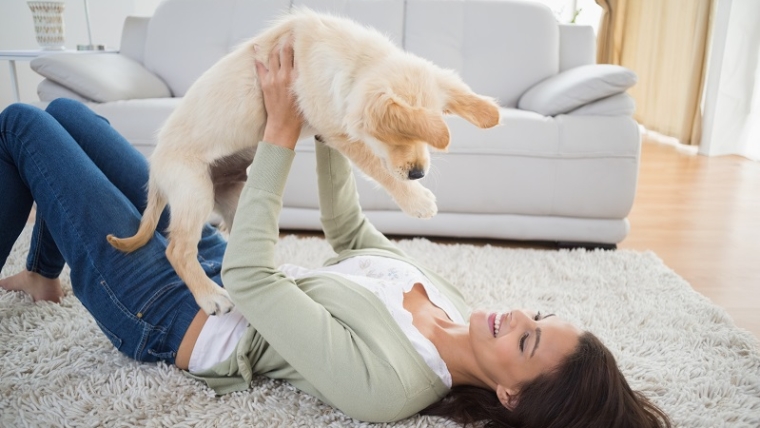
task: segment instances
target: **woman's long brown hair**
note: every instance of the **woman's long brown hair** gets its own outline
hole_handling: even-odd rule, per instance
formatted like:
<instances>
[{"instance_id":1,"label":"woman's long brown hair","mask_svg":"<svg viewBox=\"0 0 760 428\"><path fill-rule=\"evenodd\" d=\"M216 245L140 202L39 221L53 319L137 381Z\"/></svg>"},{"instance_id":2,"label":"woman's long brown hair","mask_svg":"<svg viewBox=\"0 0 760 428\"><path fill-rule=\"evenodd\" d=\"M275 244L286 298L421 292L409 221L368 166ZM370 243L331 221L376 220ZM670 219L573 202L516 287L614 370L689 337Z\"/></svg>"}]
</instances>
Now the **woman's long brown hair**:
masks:
<instances>
[{"instance_id":1,"label":"woman's long brown hair","mask_svg":"<svg viewBox=\"0 0 760 428\"><path fill-rule=\"evenodd\" d=\"M550 373L545 374L521 386L516 406L511 411L501 404L494 391L472 386L458 386L453 388L447 397L424 410L422 414L442 416L466 425L484 421L486 427L525 428L671 428L671 422L665 413L640 393L632 390L620 371L612 354L597 337L584 331L574 352Z\"/></svg>"}]
</instances>

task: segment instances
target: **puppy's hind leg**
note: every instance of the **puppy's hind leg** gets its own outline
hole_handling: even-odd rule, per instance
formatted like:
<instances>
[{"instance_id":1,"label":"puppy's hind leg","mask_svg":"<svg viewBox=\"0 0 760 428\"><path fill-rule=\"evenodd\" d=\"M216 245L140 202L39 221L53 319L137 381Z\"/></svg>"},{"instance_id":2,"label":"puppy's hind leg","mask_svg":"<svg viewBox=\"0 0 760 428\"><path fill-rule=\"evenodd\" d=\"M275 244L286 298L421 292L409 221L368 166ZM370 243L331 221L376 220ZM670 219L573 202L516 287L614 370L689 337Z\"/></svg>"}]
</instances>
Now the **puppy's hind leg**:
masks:
<instances>
[{"instance_id":1,"label":"puppy's hind leg","mask_svg":"<svg viewBox=\"0 0 760 428\"><path fill-rule=\"evenodd\" d=\"M209 315L219 315L229 312L234 306L226 291L207 277L198 260L198 243L201 237L203 225L213 208L213 187L206 175L202 179L196 175L185 180L177 180L183 183L182 188L169 193L169 204L171 211L171 220L169 228L169 244L166 251L166 256L179 276L185 283L190 290L199 306Z\"/></svg>"}]
</instances>

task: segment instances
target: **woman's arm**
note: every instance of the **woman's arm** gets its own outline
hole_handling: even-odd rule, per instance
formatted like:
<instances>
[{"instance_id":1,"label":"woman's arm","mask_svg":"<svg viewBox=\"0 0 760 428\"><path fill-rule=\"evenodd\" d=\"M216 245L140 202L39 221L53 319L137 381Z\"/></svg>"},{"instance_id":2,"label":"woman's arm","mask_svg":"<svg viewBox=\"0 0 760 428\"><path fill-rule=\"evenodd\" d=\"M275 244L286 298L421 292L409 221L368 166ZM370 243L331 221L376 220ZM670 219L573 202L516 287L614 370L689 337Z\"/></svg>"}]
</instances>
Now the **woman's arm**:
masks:
<instances>
[{"instance_id":1,"label":"woman's arm","mask_svg":"<svg viewBox=\"0 0 760 428\"><path fill-rule=\"evenodd\" d=\"M263 137L263 141L291 150L295 148L303 124L303 120L297 107L295 98L290 86L296 75L295 61L292 44L288 43L279 51L273 49L269 58L269 69L261 62L256 61L257 72L267 114L267 120Z\"/></svg>"},{"instance_id":2,"label":"woman's arm","mask_svg":"<svg viewBox=\"0 0 760 428\"><path fill-rule=\"evenodd\" d=\"M349 161L340 153L318 141L316 142L317 168L322 226L327 239L337 253L347 249L384 249L398 253L398 248L372 225L366 218L361 210L354 177ZM286 45L278 56L275 50L269 57L271 71L257 61L257 70L262 88L267 116L267 121L263 139L268 143L292 150L295 148L301 129L303 121L296 107L296 103L289 83L294 80L296 75L295 62L291 45Z\"/></svg>"},{"instance_id":3,"label":"woman's arm","mask_svg":"<svg viewBox=\"0 0 760 428\"><path fill-rule=\"evenodd\" d=\"M317 172L322 226L326 238L338 254L343 250L364 249L382 249L401 254L400 250L371 224L362 211L351 164L345 156L336 150L317 140L316 145Z\"/></svg>"},{"instance_id":4,"label":"woman's arm","mask_svg":"<svg viewBox=\"0 0 760 428\"><path fill-rule=\"evenodd\" d=\"M294 149L301 126L289 88L291 79L277 74L278 69L284 68L289 54L292 69L292 49L286 49L279 62L270 61L269 70L259 68L268 116L265 134L268 141L260 143L251 168L251 174L242 192L223 262L222 276L224 285L238 309L258 332L279 355L329 402L351 416L364 420L381 421L396 414L404 403L404 397L389 397L386 403L376 403L378 397L387 396L398 389L393 370L358 343L351 328L336 318L323 305L316 302L293 281L275 267L274 248L279 236L278 220L282 207L282 196L295 153ZM371 382L368 373L383 378L383 382Z\"/></svg>"},{"instance_id":5,"label":"woman's arm","mask_svg":"<svg viewBox=\"0 0 760 428\"><path fill-rule=\"evenodd\" d=\"M263 142L259 146L251 168L251 174L242 193L223 262L222 277L224 285L236 307L270 346L315 390L329 403L352 417L368 421L386 421L392 419L404 405L406 397L397 393L403 390L393 369L364 345L350 325L340 320L275 267L275 245L279 239L278 222L286 179L295 153L291 150ZM307 288L323 287L328 278L318 277L307 284ZM378 328L388 328L379 324Z\"/></svg>"}]
</instances>

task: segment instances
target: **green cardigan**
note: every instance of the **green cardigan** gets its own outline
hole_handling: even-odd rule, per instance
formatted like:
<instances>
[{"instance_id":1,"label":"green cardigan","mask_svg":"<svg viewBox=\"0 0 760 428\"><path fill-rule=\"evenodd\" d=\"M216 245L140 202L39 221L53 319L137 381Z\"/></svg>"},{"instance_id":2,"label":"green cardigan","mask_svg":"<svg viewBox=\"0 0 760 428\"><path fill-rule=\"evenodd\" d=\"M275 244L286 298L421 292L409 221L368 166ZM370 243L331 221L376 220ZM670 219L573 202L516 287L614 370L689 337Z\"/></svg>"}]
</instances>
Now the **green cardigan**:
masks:
<instances>
[{"instance_id":1,"label":"green cardigan","mask_svg":"<svg viewBox=\"0 0 760 428\"><path fill-rule=\"evenodd\" d=\"M278 220L282 205L282 195L295 152L261 142L251 168L253 173L244 187L229 240L222 271L223 282L237 307L251 324L230 358L195 376L204 381L219 394L248 389L254 374L284 380L359 420L371 422L396 421L413 415L445 396L449 390L418 354L381 301L368 290L340 276L327 274L296 279L288 278L274 266L274 248L279 236ZM317 141L316 148L321 219L325 235L338 256L327 261L326 266L357 255L375 255L403 260L417 267L449 298L465 319L469 318L469 311L458 289L438 275L418 265L375 228L362 213L350 162L341 154Z\"/></svg>"}]
</instances>

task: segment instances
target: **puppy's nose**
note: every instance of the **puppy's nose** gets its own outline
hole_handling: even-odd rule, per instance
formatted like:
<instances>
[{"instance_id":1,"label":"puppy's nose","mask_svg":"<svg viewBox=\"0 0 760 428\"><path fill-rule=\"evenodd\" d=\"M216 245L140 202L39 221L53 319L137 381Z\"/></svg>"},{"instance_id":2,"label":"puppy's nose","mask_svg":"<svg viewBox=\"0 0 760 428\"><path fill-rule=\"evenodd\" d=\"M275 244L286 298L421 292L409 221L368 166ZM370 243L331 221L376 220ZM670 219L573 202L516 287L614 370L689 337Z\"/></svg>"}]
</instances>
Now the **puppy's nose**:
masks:
<instances>
[{"instance_id":1,"label":"puppy's nose","mask_svg":"<svg viewBox=\"0 0 760 428\"><path fill-rule=\"evenodd\" d=\"M408 174L408 178L411 180L415 180L423 178L425 174L424 170L420 168L415 168L410 170Z\"/></svg>"}]
</instances>

